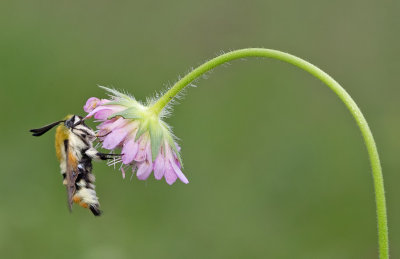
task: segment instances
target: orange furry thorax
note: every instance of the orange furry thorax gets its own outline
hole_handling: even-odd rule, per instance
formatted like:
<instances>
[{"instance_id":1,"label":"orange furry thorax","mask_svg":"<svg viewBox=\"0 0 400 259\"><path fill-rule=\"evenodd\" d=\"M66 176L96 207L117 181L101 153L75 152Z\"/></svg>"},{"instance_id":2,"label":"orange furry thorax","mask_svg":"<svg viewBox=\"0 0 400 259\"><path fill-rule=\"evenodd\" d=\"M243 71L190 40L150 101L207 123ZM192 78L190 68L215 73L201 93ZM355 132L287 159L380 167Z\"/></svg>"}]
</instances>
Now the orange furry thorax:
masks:
<instances>
[{"instance_id":1,"label":"orange furry thorax","mask_svg":"<svg viewBox=\"0 0 400 259\"><path fill-rule=\"evenodd\" d=\"M67 128L63 125L59 125L56 130L55 141L56 155L58 160L60 161L66 158L62 156L62 152L64 147L64 141L69 139L69 133Z\"/></svg>"},{"instance_id":2,"label":"orange furry thorax","mask_svg":"<svg viewBox=\"0 0 400 259\"><path fill-rule=\"evenodd\" d=\"M64 141L69 139L69 131L65 126L63 123L56 128L55 141L56 155L58 160L60 161L64 159L62 156L62 151L64 148ZM66 120L70 119L73 115L68 115L63 119Z\"/></svg>"}]
</instances>

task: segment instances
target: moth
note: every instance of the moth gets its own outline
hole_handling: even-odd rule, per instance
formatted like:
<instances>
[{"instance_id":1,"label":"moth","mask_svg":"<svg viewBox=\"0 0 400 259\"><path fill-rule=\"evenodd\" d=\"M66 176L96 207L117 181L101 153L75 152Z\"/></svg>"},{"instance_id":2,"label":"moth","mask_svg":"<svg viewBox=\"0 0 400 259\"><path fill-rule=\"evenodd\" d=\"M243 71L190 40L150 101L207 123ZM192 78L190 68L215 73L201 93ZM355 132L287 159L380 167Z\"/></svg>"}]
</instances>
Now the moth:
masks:
<instances>
[{"instance_id":1,"label":"moth","mask_svg":"<svg viewBox=\"0 0 400 259\"><path fill-rule=\"evenodd\" d=\"M58 121L37 129L30 129L34 136L40 136L54 127L58 125L56 129L55 141L56 155L60 163L60 167L63 178L63 183L66 187L68 200L68 207L71 212L73 203L78 203L81 207L88 208L96 216L101 215L100 204L95 189L95 177L92 172L92 160L105 160L113 158L119 154L107 154L98 152L93 146L93 143L97 137L95 132L85 124L83 117L76 115L68 115L62 120Z\"/></svg>"}]
</instances>

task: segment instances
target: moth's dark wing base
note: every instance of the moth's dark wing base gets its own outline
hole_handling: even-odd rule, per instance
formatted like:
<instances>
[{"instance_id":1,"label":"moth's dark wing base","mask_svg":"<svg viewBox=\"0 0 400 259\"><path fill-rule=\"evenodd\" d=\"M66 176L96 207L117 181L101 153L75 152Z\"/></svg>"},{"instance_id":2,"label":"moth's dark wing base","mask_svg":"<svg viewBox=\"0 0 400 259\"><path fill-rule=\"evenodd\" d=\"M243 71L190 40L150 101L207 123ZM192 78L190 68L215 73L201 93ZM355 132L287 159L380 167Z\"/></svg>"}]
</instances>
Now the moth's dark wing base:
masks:
<instances>
[{"instance_id":1,"label":"moth's dark wing base","mask_svg":"<svg viewBox=\"0 0 400 259\"><path fill-rule=\"evenodd\" d=\"M73 170L72 166L68 160L69 154L69 147L68 149L69 141L67 140L64 141L64 146L66 157L66 176L67 182L66 189L67 187L68 206L70 211L72 211L73 197L74 193L75 195L76 187L75 185L76 181L77 175L76 171L74 174L74 168Z\"/></svg>"}]
</instances>

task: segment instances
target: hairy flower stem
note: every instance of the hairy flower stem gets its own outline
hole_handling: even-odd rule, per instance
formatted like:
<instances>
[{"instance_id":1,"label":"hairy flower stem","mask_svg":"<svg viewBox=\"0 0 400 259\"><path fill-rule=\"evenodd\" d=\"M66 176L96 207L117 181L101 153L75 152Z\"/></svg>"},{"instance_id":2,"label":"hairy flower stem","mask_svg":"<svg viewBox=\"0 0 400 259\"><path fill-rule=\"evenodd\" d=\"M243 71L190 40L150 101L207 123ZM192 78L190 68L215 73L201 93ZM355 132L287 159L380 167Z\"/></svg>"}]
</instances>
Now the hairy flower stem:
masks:
<instances>
[{"instance_id":1,"label":"hairy flower stem","mask_svg":"<svg viewBox=\"0 0 400 259\"><path fill-rule=\"evenodd\" d=\"M206 62L193 70L180 80L171 88L150 108L155 114L159 114L164 107L186 86L205 73L222 64L237 59L249 57L261 57L272 58L287 62L300 68L308 72L326 84L341 99L355 119L364 139L368 152L371 165L374 184L376 203L378 227L379 245L379 253L381 259L385 259L389 258L388 232L386 205L383 178L378 152L373 136L365 118L357 105L347 92L331 77L326 73L317 67L306 61L290 54L275 50L260 48L248 48L233 51L223 54Z\"/></svg>"}]
</instances>

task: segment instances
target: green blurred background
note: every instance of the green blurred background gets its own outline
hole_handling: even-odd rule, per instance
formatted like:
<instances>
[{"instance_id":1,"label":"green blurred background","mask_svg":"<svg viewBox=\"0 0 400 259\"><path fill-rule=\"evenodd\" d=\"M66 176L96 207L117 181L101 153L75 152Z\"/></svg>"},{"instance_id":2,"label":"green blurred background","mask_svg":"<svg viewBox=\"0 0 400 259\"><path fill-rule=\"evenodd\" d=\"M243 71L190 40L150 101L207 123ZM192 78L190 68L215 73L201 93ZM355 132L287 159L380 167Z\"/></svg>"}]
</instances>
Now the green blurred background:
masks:
<instances>
[{"instance_id":1,"label":"green blurred background","mask_svg":"<svg viewBox=\"0 0 400 259\"><path fill-rule=\"evenodd\" d=\"M122 180L120 172L101 163L93 165L104 216L95 219L89 211L76 207L71 215L68 211L65 193L54 151L54 131L39 138L32 138L28 130L58 120L68 113L83 114L82 107L89 96L105 97L98 84L127 90L142 100L171 84L191 68L224 51L246 47L264 47L283 50L307 59L329 73L345 87L363 110L376 139L383 166L387 196L392 258L400 258L399 190L399 158L400 136L399 85L400 1L211 1L37 1L0 1L0 99L2 114L1 126L0 223L0 258L377 258L377 241L375 207L370 165L359 130L346 108L325 85L299 69L275 60L249 59L218 68L197 83L198 88L189 88L169 121L181 141L186 174L190 181L187 186L179 182L170 187L163 181Z\"/></svg>"}]
</instances>

